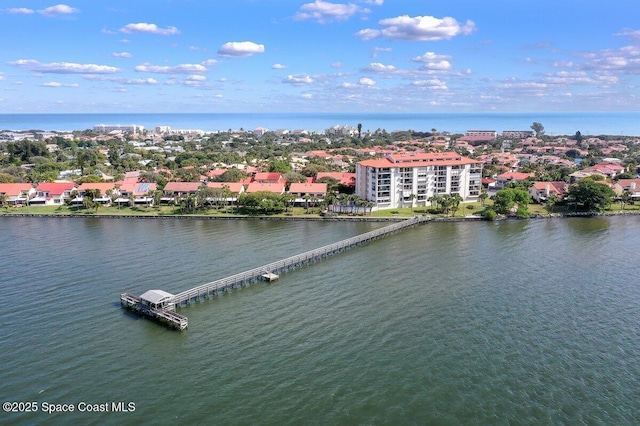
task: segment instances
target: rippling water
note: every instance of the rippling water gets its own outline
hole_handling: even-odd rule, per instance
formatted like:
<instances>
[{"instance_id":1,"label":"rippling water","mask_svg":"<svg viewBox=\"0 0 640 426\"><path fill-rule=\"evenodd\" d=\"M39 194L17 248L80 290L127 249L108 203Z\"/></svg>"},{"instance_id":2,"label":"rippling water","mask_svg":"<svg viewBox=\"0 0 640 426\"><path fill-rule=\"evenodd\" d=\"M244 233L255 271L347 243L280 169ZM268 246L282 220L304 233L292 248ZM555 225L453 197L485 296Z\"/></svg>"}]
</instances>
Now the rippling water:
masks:
<instances>
[{"instance_id":1,"label":"rippling water","mask_svg":"<svg viewBox=\"0 0 640 426\"><path fill-rule=\"evenodd\" d=\"M153 287L174 292L371 230L384 224L304 222L42 218L0 218L0 288L3 308L0 312L0 397L3 401L31 401L61 404L135 402L134 413L0 414L1 419L23 424L68 423L99 424L103 423L315 424L639 424L640 378L640 292L636 252L640 242L640 217L556 219L491 223L430 223L283 275L275 284L257 284L181 310L190 318L190 329L181 334L124 312L119 307L119 293L126 291L139 294Z\"/></svg>"}]
</instances>

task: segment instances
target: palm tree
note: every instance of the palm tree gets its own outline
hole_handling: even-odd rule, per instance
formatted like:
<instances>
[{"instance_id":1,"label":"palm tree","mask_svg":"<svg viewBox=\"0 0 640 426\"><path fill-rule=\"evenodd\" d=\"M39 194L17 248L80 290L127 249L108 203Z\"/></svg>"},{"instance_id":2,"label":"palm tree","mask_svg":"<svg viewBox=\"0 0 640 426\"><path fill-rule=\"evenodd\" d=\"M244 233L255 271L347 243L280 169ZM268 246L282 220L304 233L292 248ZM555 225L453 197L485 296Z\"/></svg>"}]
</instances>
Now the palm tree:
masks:
<instances>
[{"instance_id":1,"label":"palm tree","mask_svg":"<svg viewBox=\"0 0 640 426\"><path fill-rule=\"evenodd\" d=\"M462 196L458 193L455 193L451 195L450 202L450 206L452 213L452 217L455 216L460 204L463 200Z\"/></svg>"},{"instance_id":2,"label":"palm tree","mask_svg":"<svg viewBox=\"0 0 640 426\"><path fill-rule=\"evenodd\" d=\"M554 193L553 193L548 196L548 197L545 202L545 209L546 209L548 213L552 213L553 210L555 206L559 200L558 196Z\"/></svg>"},{"instance_id":3,"label":"palm tree","mask_svg":"<svg viewBox=\"0 0 640 426\"><path fill-rule=\"evenodd\" d=\"M625 205L631 200L631 193L627 190L625 190L621 195L620 199L621 201L621 208L624 212Z\"/></svg>"},{"instance_id":4,"label":"palm tree","mask_svg":"<svg viewBox=\"0 0 640 426\"><path fill-rule=\"evenodd\" d=\"M483 186L479 195L479 198L482 206L484 207L485 203L485 201L488 197L488 193L486 189Z\"/></svg>"},{"instance_id":5,"label":"palm tree","mask_svg":"<svg viewBox=\"0 0 640 426\"><path fill-rule=\"evenodd\" d=\"M6 193L2 193L1 195L0 193L0 206L3 208L7 208L8 204L8 201L9 197Z\"/></svg>"},{"instance_id":6,"label":"palm tree","mask_svg":"<svg viewBox=\"0 0 640 426\"><path fill-rule=\"evenodd\" d=\"M410 208L411 206L411 212L413 215L414 201L417 196L415 195L417 194L412 193L409 196L410 201L411 203Z\"/></svg>"}]
</instances>

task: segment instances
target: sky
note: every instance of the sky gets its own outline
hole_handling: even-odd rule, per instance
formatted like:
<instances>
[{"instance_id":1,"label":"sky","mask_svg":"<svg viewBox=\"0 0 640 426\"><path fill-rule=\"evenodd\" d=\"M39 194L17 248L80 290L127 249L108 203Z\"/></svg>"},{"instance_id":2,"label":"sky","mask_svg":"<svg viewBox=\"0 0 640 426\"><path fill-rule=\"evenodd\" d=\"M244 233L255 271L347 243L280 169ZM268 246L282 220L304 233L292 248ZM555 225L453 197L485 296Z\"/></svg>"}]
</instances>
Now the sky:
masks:
<instances>
[{"instance_id":1,"label":"sky","mask_svg":"<svg viewBox=\"0 0 640 426\"><path fill-rule=\"evenodd\" d=\"M346 112L353 113L452 112L639 111L640 96L640 8L636 0L361 0L339 1L245 0L68 0L64 3L42 0L0 0L0 113L221 112Z\"/></svg>"}]
</instances>

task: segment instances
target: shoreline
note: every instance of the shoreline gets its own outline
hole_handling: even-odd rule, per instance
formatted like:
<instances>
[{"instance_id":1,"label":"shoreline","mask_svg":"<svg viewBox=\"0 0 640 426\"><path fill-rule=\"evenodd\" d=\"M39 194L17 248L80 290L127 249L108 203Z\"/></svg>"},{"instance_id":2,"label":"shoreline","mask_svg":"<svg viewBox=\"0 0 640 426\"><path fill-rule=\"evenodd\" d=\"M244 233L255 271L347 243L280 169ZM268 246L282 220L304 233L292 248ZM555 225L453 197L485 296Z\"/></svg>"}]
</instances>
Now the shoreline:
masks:
<instances>
[{"instance_id":1,"label":"shoreline","mask_svg":"<svg viewBox=\"0 0 640 426\"><path fill-rule=\"evenodd\" d=\"M75 218L126 219L171 219L180 220L184 219L215 220L252 220L275 221L299 221L322 222L401 222L412 217L366 217L362 216L328 217L279 216L221 216L199 215L134 215L126 214L122 215L102 214L77 214L27 213L0 213L0 217L34 217L57 218ZM500 217L493 221L499 221L513 219L518 220L581 217L633 216L640 216L640 210L630 211L602 212L583 212L539 214L532 215L527 218L505 217ZM438 222L489 222L491 221L479 216L448 217L421 215L427 216L429 221Z\"/></svg>"}]
</instances>

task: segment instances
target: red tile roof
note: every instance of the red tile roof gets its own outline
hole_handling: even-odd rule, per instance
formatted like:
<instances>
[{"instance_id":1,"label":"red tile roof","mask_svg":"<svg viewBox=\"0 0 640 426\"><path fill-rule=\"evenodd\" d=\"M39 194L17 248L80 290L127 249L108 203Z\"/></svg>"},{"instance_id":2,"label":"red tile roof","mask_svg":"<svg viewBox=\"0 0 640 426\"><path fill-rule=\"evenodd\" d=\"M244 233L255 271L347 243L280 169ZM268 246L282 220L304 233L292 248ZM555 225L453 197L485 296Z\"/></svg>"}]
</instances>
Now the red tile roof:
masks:
<instances>
[{"instance_id":1,"label":"red tile roof","mask_svg":"<svg viewBox=\"0 0 640 426\"><path fill-rule=\"evenodd\" d=\"M33 187L31 183L0 183L0 194L5 194L9 196L17 196L24 192L30 191Z\"/></svg>"},{"instance_id":2,"label":"red tile roof","mask_svg":"<svg viewBox=\"0 0 640 426\"><path fill-rule=\"evenodd\" d=\"M356 182L356 173L330 172L318 172L315 182L324 177L329 177L337 180L340 184L351 186L355 186Z\"/></svg>"},{"instance_id":3,"label":"red tile roof","mask_svg":"<svg viewBox=\"0 0 640 426\"><path fill-rule=\"evenodd\" d=\"M199 188L202 184L201 182L168 182L165 186L164 191L172 191L175 193L195 193Z\"/></svg>"},{"instance_id":4,"label":"red tile roof","mask_svg":"<svg viewBox=\"0 0 640 426\"><path fill-rule=\"evenodd\" d=\"M282 177L281 173L277 172L258 172L260 173L256 173L254 177L254 181L259 182L272 182L274 183L279 182Z\"/></svg>"},{"instance_id":5,"label":"red tile roof","mask_svg":"<svg viewBox=\"0 0 640 426\"><path fill-rule=\"evenodd\" d=\"M284 193L285 185L284 183L271 183L255 182L251 182L246 189L247 194L248 193L264 191L282 194Z\"/></svg>"},{"instance_id":6,"label":"red tile roof","mask_svg":"<svg viewBox=\"0 0 640 426\"><path fill-rule=\"evenodd\" d=\"M292 194L303 193L322 194L326 194L327 190L327 183L291 183L288 193L294 193Z\"/></svg>"},{"instance_id":7,"label":"red tile roof","mask_svg":"<svg viewBox=\"0 0 640 426\"><path fill-rule=\"evenodd\" d=\"M240 193L243 189L244 186L242 182L209 182L205 185L210 188L222 188L226 185L232 193Z\"/></svg>"},{"instance_id":8,"label":"red tile roof","mask_svg":"<svg viewBox=\"0 0 640 426\"><path fill-rule=\"evenodd\" d=\"M74 182L48 182L46 183L42 183L36 187L36 191L47 193L52 196L62 195L64 192L73 190L76 186Z\"/></svg>"}]
</instances>

